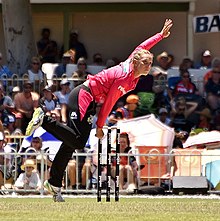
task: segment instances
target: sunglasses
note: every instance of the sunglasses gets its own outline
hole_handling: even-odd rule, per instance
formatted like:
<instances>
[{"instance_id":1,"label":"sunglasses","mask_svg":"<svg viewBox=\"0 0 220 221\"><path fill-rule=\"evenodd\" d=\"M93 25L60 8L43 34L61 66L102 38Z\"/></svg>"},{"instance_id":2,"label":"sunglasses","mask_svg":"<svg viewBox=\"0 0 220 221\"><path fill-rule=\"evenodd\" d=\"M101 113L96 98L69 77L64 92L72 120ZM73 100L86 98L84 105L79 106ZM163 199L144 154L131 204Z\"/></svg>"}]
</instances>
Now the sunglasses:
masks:
<instances>
[{"instance_id":1,"label":"sunglasses","mask_svg":"<svg viewBox=\"0 0 220 221\"><path fill-rule=\"evenodd\" d=\"M32 64L35 65L40 65L40 63L33 62Z\"/></svg>"},{"instance_id":2,"label":"sunglasses","mask_svg":"<svg viewBox=\"0 0 220 221\"><path fill-rule=\"evenodd\" d=\"M188 76L184 75L186 76L183 76L183 78L190 78L190 76L186 75Z\"/></svg>"},{"instance_id":3,"label":"sunglasses","mask_svg":"<svg viewBox=\"0 0 220 221\"><path fill-rule=\"evenodd\" d=\"M41 143L37 140L33 140L32 143Z\"/></svg>"}]
</instances>

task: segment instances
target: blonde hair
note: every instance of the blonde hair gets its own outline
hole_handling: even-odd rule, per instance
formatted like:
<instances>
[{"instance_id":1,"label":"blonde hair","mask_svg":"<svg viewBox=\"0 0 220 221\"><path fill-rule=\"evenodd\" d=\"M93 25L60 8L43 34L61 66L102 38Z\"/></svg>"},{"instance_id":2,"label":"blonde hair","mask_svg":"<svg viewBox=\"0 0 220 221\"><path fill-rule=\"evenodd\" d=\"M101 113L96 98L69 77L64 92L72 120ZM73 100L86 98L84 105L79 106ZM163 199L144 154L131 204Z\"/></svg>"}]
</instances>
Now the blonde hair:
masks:
<instances>
[{"instance_id":1,"label":"blonde hair","mask_svg":"<svg viewBox=\"0 0 220 221\"><path fill-rule=\"evenodd\" d=\"M141 49L139 50L135 52L134 52L133 56L133 60L135 61L139 61L143 56L145 54L149 55L153 57L153 54L149 51L145 49Z\"/></svg>"}]
</instances>

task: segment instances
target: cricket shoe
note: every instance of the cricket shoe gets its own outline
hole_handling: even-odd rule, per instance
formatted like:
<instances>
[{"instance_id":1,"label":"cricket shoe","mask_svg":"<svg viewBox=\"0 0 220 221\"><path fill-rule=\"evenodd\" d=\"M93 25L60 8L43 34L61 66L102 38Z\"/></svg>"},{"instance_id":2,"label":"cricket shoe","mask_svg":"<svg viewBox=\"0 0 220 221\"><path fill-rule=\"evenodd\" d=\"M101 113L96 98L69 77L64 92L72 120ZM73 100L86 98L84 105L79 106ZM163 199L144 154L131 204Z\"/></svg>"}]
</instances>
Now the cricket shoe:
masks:
<instances>
[{"instance_id":1,"label":"cricket shoe","mask_svg":"<svg viewBox=\"0 0 220 221\"><path fill-rule=\"evenodd\" d=\"M26 133L25 134L26 136L30 136L34 131L35 130L42 125L44 116L44 112L43 112L42 108L38 107L39 108L36 108L34 112L31 120L28 125L26 129Z\"/></svg>"},{"instance_id":2,"label":"cricket shoe","mask_svg":"<svg viewBox=\"0 0 220 221\"><path fill-rule=\"evenodd\" d=\"M53 198L54 202L65 202L65 201L62 196L61 193L61 188L57 187L54 186L49 183L48 180L45 180L44 185L45 189L51 194L53 195Z\"/></svg>"}]
</instances>

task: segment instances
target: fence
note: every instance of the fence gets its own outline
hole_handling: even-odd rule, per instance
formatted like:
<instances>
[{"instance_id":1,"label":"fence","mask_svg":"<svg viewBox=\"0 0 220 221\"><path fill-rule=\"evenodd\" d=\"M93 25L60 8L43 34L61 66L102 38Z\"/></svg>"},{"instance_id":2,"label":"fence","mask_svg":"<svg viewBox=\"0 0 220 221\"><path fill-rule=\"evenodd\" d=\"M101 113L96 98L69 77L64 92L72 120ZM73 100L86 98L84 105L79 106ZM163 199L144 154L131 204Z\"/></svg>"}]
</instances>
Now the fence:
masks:
<instances>
[{"instance_id":1,"label":"fence","mask_svg":"<svg viewBox=\"0 0 220 221\"><path fill-rule=\"evenodd\" d=\"M182 177L190 176L197 177L202 176L207 178L209 185L209 191L219 191L220 169L220 150L190 149L174 149L169 153L153 148L147 152L149 153L141 153L137 151L128 153L121 153L120 157L125 156L129 158L133 156L144 159L144 161L140 159L137 171L137 188L144 186L159 186L168 191L172 191L172 178L175 176L184 176ZM24 194L33 193L42 195L46 193L42 185L40 189L26 189L28 188L15 189L13 186L19 174L22 161L28 158L33 158L37 165L38 171L40 178L42 184L45 179L48 179L50 166L50 161L47 160L51 157L49 151L43 152L45 151L36 152L33 148L23 153L18 152L15 143L9 143L11 151L6 153L0 152L0 162L3 163L0 167L3 174L3 183L1 187L1 194L8 194L17 193ZM65 193L96 193L96 188L97 174L95 160L97 156L96 152L92 152L88 151L87 153L74 153L73 155L74 161L72 170L68 167L72 166L69 164L64 174L62 192ZM70 177L70 172L73 172L75 176L75 185L74 189L69 187ZM85 180L85 185L84 189L81 189L82 178ZM10 159L11 164L11 168L7 167L7 159ZM103 176L103 182L105 182L105 176Z\"/></svg>"}]
</instances>

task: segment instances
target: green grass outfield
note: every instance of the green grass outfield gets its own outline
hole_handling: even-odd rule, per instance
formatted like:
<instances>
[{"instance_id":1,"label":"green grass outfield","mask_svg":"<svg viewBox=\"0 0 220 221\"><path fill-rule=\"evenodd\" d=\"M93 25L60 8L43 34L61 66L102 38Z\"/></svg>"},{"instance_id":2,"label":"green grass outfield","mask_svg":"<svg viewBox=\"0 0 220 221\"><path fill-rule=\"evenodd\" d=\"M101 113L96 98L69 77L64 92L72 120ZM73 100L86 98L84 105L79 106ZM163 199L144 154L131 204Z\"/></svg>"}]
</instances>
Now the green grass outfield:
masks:
<instances>
[{"instance_id":1,"label":"green grass outfield","mask_svg":"<svg viewBox=\"0 0 220 221\"><path fill-rule=\"evenodd\" d=\"M198 221L215 221L220 220L220 198L201 198L203 197L195 198L185 198L180 197L174 198L163 198L158 197L144 198L120 198L120 202L114 202L112 198L112 202L108 203L103 199L101 203L96 202L96 198L88 198L90 197L82 198L66 198L66 203L54 203L51 198L45 197L47 198L28 198L24 197L14 198L10 198L0 197L0 221L15 221L20 220L25 221L30 220L53 221L51 220L64 221L68 220L71 221L109 221L107 220L116 221L150 221L148 220L156 221L161 220L165 221L176 220L185 220L189 221L193 220Z\"/></svg>"}]
</instances>

